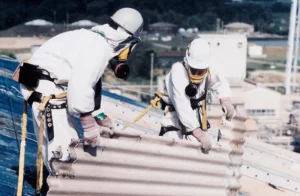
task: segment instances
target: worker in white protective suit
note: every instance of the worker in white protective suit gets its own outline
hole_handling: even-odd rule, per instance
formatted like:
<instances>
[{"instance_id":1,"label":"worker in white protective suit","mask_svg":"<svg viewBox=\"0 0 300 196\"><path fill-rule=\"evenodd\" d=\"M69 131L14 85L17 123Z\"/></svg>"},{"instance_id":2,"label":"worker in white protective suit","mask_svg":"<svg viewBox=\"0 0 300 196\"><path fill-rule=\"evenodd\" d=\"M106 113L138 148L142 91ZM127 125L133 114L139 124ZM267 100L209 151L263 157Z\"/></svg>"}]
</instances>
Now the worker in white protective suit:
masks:
<instances>
[{"instance_id":1,"label":"worker in white protective suit","mask_svg":"<svg viewBox=\"0 0 300 196\"><path fill-rule=\"evenodd\" d=\"M221 105L226 112L226 116L227 120L231 120L235 116L235 111L230 99L231 95L229 84L216 70L212 68L210 56L211 56L210 43L200 38L199 38L194 40L193 40L186 50L186 55L183 62L178 62L172 65L172 70L165 76L165 85L167 94L157 94L157 96L161 97L164 105L165 115L161 122L161 130L160 135L168 137L192 140L196 140L202 143L203 149L208 152L211 148L211 142L206 131L210 126L207 120L206 111L206 96L208 90L212 91L219 100Z\"/></svg>"},{"instance_id":2,"label":"worker in white protective suit","mask_svg":"<svg viewBox=\"0 0 300 196\"><path fill-rule=\"evenodd\" d=\"M23 72L21 90L24 97L31 106L32 104L33 118L37 139L40 126L40 111L38 108L41 100L41 96L47 96L67 92L67 97L64 99L51 99L45 110L45 130L44 128L43 158L45 165L51 158L53 152L60 148L62 153L61 160L68 160L69 155L68 148L72 138L78 139L78 135L73 122L71 122L70 114L79 116L81 124L84 130L84 143L93 147L97 146L100 141L100 135L103 131L111 133L114 129L114 125L111 119L100 110L101 84L101 78L106 67L109 66L119 78L126 79L129 73L129 68L126 62L128 56L134 47L140 40L140 35L143 25L143 19L141 15L137 10L129 8L122 8L115 13L108 24L101 25L93 27L91 30L83 29L66 32L56 36L44 43L34 54L30 59L28 63L24 63L19 75L21 79L22 72L28 71L30 78L26 77ZM29 82L35 74L33 73L37 73L37 81ZM31 90L35 90L33 94Z\"/></svg>"}]
</instances>

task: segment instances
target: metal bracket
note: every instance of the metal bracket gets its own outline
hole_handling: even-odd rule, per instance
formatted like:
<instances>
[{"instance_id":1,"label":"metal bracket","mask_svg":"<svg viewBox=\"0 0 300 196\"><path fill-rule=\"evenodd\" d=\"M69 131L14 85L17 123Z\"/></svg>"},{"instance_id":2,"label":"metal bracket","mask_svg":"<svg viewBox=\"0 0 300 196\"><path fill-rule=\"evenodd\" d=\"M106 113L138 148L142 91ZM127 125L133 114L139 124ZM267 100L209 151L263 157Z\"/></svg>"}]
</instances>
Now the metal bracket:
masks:
<instances>
[{"instance_id":1,"label":"metal bracket","mask_svg":"<svg viewBox=\"0 0 300 196\"><path fill-rule=\"evenodd\" d=\"M50 159L49 164L51 171L51 175L56 177L60 176L65 177L67 176L72 179L75 178L75 172L73 168L72 169L72 164L76 161L77 157L75 152L75 148L77 147L80 142L80 140L74 140L76 139L72 140L69 146L69 160L65 161L60 160L62 157L62 153L61 148L59 148L52 152L53 153L53 157Z\"/></svg>"},{"instance_id":2,"label":"metal bracket","mask_svg":"<svg viewBox=\"0 0 300 196\"><path fill-rule=\"evenodd\" d=\"M221 141L219 140L222 139L222 134L220 128L218 131L217 142Z\"/></svg>"}]
</instances>

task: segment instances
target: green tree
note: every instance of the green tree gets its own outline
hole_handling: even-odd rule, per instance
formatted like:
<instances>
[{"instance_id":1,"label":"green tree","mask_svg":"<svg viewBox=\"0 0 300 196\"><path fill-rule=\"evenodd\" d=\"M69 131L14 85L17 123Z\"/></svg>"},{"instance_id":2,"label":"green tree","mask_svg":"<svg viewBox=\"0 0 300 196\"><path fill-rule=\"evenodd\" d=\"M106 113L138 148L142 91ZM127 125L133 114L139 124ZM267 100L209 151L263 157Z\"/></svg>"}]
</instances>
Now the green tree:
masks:
<instances>
[{"instance_id":1,"label":"green tree","mask_svg":"<svg viewBox=\"0 0 300 196\"><path fill-rule=\"evenodd\" d=\"M135 48L133 52L130 56L128 60L128 63L130 67L130 75L128 79L128 80L139 79L150 79L150 69L151 67L150 62L151 57L150 54L154 52L154 68L159 67L159 60L155 52L152 48L153 48L152 44L148 42L140 42Z\"/></svg>"},{"instance_id":2,"label":"green tree","mask_svg":"<svg viewBox=\"0 0 300 196\"><path fill-rule=\"evenodd\" d=\"M244 22L255 25L256 30L264 32L273 30L268 26L273 22L278 23L278 14L287 15L287 19L290 11L290 3L278 3L274 0L266 1L256 0L260 2L244 1L246 3L233 3L229 0L171 0L161 0L157 1L149 0L94 0L11 0L7 1L0 1L0 31L25 22L31 20L39 18L48 20L53 22L55 15L57 24L66 22L66 15L69 14L69 22L85 19L89 19L99 23L106 23L113 12L122 7L131 7L140 10L144 18L145 24L144 30L148 28L148 24L164 21L174 23L181 27L197 27L201 30L215 30L216 19L219 18L226 24L232 22Z\"/></svg>"}]
</instances>

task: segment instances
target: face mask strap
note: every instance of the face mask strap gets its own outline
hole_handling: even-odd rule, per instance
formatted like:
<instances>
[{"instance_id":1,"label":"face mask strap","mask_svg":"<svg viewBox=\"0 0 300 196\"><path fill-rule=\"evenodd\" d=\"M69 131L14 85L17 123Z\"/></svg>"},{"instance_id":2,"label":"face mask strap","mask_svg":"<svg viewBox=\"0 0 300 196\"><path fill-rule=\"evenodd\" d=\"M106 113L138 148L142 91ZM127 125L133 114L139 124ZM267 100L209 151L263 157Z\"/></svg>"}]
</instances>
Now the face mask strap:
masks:
<instances>
[{"instance_id":1,"label":"face mask strap","mask_svg":"<svg viewBox=\"0 0 300 196\"><path fill-rule=\"evenodd\" d=\"M138 42L136 40L134 43L133 41L129 47L124 49L118 56L118 60L121 62L123 62L127 60L129 56L132 52L133 48Z\"/></svg>"},{"instance_id":2,"label":"face mask strap","mask_svg":"<svg viewBox=\"0 0 300 196\"><path fill-rule=\"evenodd\" d=\"M121 62L125 62L128 58L128 57L130 54L130 48L127 48L121 52L118 56L118 61Z\"/></svg>"}]
</instances>

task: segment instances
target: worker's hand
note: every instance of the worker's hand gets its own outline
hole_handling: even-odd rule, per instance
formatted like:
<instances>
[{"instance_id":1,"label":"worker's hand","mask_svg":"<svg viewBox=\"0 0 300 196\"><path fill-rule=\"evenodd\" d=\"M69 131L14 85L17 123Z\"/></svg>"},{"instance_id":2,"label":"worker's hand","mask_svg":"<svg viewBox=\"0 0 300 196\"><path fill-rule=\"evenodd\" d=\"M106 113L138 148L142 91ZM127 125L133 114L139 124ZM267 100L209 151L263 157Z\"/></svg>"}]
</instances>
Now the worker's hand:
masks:
<instances>
[{"instance_id":1,"label":"worker's hand","mask_svg":"<svg viewBox=\"0 0 300 196\"><path fill-rule=\"evenodd\" d=\"M101 120L96 120L97 124L100 126L109 128L113 130L115 127L115 125L110 117L106 116L105 119Z\"/></svg>"},{"instance_id":2,"label":"worker's hand","mask_svg":"<svg viewBox=\"0 0 300 196\"><path fill-rule=\"evenodd\" d=\"M236 112L233 105L232 104L231 99L228 97L220 99L220 103L222 107L222 109L226 116L226 120L230 121L235 117L236 113Z\"/></svg>"},{"instance_id":3,"label":"worker's hand","mask_svg":"<svg viewBox=\"0 0 300 196\"><path fill-rule=\"evenodd\" d=\"M100 143L100 137L101 133L106 133L113 134L113 131L110 129L106 127L102 127L98 125L96 121L91 114L80 118L81 123L84 130L84 144L87 145L94 147L98 146Z\"/></svg>"},{"instance_id":4,"label":"worker's hand","mask_svg":"<svg viewBox=\"0 0 300 196\"><path fill-rule=\"evenodd\" d=\"M210 139L207 134L207 133L203 131L199 128L196 128L192 133L193 136L201 143L202 143L203 150L206 152L208 152L211 148L212 145Z\"/></svg>"}]
</instances>

